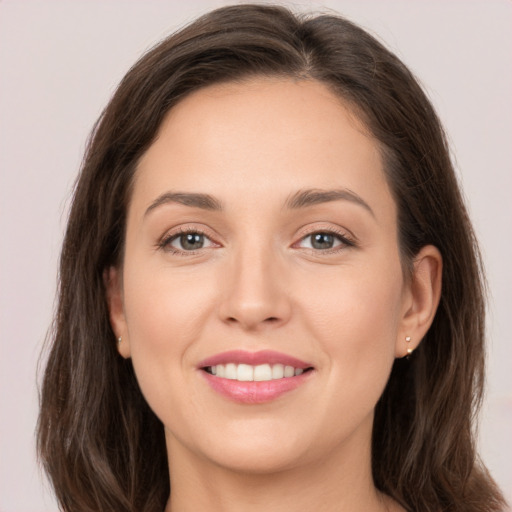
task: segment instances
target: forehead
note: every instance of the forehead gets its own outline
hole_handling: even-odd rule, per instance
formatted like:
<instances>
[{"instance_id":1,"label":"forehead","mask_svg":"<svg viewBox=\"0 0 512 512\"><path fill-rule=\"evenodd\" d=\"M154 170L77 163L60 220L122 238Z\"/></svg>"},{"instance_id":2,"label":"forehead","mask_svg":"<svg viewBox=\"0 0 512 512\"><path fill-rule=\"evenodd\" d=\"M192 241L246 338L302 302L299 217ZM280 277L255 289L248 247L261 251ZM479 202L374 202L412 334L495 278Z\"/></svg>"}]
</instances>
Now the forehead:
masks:
<instances>
[{"instance_id":1,"label":"forehead","mask_svg":"<svg viewBox=\"0 0 512 512\"><path fill-rule=\"evenodd\" d=\"M307 188L330 188L344 187L366 196L375 203L384 200L391 200L382 167L382 161L378 143L368 132L363 124L343 100L334 94L323 84L313 80L268 79L264 78L210 86L193 93L175 106L166 116L159 130L157 138L139 162L135 180L133 205L142 208L167 189L208 193L235 203L243 196L246 207L281 201L292 189Z\"/></svg>"}]
</instances>

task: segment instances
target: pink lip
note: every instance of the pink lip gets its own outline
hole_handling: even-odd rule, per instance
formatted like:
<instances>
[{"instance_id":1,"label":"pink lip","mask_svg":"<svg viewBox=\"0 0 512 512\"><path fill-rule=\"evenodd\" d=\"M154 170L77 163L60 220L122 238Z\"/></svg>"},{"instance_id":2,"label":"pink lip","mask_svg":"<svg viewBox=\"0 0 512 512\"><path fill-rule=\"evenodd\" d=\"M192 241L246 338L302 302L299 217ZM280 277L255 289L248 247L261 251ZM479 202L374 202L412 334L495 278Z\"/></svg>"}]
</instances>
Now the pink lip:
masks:
<instances>
[{"instance_id":1,"label":"pink lip","mask_svg":"<svg viewBox=\"0 0 512 512\"><path fill-rule=\"evenodd\" d=\"M312 365L291 356L271 350L266 350L255 352L251 352L240 350L233 350L220 353L208 358L198 364L198 368L203 368L220 364L234 363L237 364L246 364L254 366L261 364L281 364L303 369L311 367Z\"/></svg>"},{"instance_id":2,"label":"pink lip","mask_svg":"<svg viewBox=\"0 0 512 512\"><path fill-rule=\"evenodd\" d=\"M217 377L202 370L201 373L213 390L233 401L245 404L259 404L271 401L286 393L295 389L306 382L314 371L309 371L297 376L267 381L240 382L240 381Z\"/></svg>"},{"instance_id":3,"label":"pink lip","mask_svg":"<svg viewBox=\"0 0 512 512\"><path fill-rule=\"evenodd\" d=\"M309 371L297 376L289 377L267 381L242 382L215 376L203 370L204 368L228 363L241 364L248 364L254 366L261 364L282 364L302 369L311 368L312 365L291 356L270 350L251 352L240 350L234 350L221 353L208 358L197 365L201 373L213 390L233 401L245 404L258 404L271 401L286 393L295 389L305 383L311 376L314 371Z\"/></svg>"}]
</instances>

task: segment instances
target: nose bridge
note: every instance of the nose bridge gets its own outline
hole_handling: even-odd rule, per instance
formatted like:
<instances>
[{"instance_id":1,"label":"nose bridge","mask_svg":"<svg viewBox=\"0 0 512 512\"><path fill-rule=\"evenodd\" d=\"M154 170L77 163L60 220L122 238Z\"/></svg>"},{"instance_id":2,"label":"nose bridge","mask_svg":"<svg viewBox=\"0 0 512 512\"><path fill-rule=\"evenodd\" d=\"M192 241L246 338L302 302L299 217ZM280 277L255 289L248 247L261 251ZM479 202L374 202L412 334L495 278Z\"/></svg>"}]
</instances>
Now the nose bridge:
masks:
<instances>
[{"instance_id":1,"label":"nose bridge","mask_svg":"<svg viewBox=\"0 0 512 512\"><path fill-rule=\"evenodd\" d=\"M239 242L233 252L226 277L224 298L221 308L221 315L224 321L231 323L238 324L245 329L256 329L261 326L271 324L276 325L285 323L289 317L291 309L284 281L284 263L268 238L263 240L259 237L248 236Z\"/></svg>"}]
</instances>

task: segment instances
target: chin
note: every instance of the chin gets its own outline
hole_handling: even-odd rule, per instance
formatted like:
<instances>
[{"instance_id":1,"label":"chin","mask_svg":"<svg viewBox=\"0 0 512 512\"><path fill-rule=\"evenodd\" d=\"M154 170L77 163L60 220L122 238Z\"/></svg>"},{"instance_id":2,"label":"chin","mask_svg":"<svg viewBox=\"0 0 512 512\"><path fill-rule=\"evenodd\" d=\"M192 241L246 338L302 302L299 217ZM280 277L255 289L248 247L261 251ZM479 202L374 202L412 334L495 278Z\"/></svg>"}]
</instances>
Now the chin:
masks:
<instances>
[{"instance_id":1,"label":"chin","mask_svg":"<svg viewBox=\"0 0 512 512\"><path fill-rule=\"evenodd\" d=\"M218 435L211 431L206 435L199 437L202 441L188 447L200 458L209 460L215 466L239 473L252 474L266 474L279 472L296 467L304 462L304 457L310 443L296 432L295 436L289 429L285 433L274 425L267 425L267 429L227 428Z\"/></svg>"},{"instance_id":2,"label":"chin","mask_svg":"<svg viewBox=\"0 0 512 512\"><path fill-rule=\"evenodd\" d=\"M277 473L291 469L298 466L303 462L303 458L299 454L300 451L286 447L275 447L275 446L263 448L260 446L230 447L226 447L222 453L214 453L210 455L210 459L215 465L234 472L244 474L261 475Z\"/></svg>"}]
</instances>

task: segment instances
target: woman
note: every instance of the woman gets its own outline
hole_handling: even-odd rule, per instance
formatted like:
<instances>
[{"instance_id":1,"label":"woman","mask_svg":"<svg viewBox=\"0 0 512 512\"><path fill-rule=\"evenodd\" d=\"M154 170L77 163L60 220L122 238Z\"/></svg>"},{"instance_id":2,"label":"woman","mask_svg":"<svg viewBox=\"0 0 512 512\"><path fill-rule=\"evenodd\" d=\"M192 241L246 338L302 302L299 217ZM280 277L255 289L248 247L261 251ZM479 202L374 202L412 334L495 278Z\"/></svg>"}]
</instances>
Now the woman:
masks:
<instances>
[{"instance_id":1,"label":"woman","mask_svg":"<svg viewBox=\"0 0 512 512\"><path fill-rule=\"evenodd\" d=\"M484 305L478 250L452 168L442 128L428 100L405 65L364 31L337 16L301 18L280 7L248 5L217 9L156 46L128 72L95 128L76 189L61 259L60 296L53 345L43 383L38 449L64 510L168 511L199 510L366 510L502 510L502 496L476 455L471 421L481 399L483 376Z\"/></svg>"}]
</instances>

